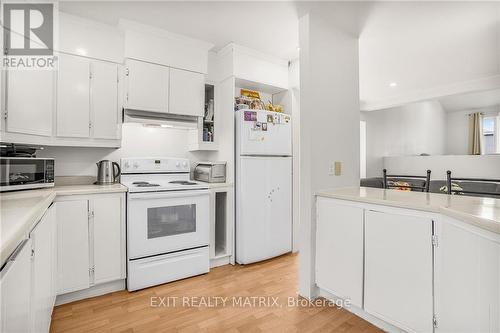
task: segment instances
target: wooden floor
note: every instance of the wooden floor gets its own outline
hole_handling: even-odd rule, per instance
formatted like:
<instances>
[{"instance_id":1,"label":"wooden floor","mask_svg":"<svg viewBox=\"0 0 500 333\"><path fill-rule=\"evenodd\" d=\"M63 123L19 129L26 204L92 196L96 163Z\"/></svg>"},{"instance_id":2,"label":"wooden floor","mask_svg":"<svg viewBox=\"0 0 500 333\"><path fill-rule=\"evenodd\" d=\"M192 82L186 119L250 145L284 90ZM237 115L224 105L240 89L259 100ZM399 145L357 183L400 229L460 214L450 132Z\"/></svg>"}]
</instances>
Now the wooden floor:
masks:
<instances>
[{"instance_id":1,"label":"wooden floor","mask_svg":"<svg viewBox=\"0 0 500 333\"><path fill-rule=\"evenodd\" d=\"M297 300L297 285L298 255L286 255L281 257L260 263L246 266L225 266L213 269L207 274L131 293L123 291L59 306L54 309L51 332L246 332L382 332L371 324L345 310L329 306L288 306L288 299ZM254 307L237 301L251 300L244 296L263 296L268 304ZM206 300L212 300L212 304L194 304L202 296L207 296ZM222 300L215 304L215 296L228 297L226 306L221 306ZM159 297L170 297L171 306L165 306L167 299ZM272 297L277 297L279 306L274 305ZM182 301L190 303L183 306ZM173 306L174 299L178 304Z\"/></svg>"}]
</instances>

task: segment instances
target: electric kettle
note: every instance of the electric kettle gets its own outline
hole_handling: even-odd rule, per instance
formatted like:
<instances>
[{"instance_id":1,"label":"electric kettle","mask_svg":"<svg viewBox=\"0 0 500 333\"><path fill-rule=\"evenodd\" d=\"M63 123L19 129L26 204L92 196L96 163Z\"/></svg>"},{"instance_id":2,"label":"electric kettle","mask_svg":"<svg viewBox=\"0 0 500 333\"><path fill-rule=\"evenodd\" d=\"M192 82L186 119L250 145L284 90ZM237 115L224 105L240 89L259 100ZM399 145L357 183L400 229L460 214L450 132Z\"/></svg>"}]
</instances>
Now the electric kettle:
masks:
<instances>
[{"instance_id":1,"label":"electric kettle","mask_svg":"<svg viewBox=\"0 0 500 333\"><path fill-rule=\"evenodd\" d=\"M112 184L116 182L119 175L120 175L121 171L120 167L119 167L118 163L107 160L102 160L95 164L98 166L97 179L96 184L101 185Z\"/></svg>"}]
</instances>

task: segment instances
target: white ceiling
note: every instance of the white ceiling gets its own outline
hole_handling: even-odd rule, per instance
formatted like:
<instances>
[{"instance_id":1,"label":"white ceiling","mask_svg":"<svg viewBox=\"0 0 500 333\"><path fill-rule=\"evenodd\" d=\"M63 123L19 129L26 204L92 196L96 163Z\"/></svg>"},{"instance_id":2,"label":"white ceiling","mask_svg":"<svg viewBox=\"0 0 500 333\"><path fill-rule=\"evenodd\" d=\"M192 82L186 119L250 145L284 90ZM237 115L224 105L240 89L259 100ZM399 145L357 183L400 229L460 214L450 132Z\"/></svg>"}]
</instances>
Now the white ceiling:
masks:
<instances>
[{"instance_id":1,"label":"white ceiling","mask_svg":"<svg viewBox=\"0 0 500 333\"><path fill-rule=\"evenodd\" d=\"M500 105L500 89L495 89L493 90L483 91L443 97L439 99L442 106L446 111L451 112L457 111L477 109L481 109Z\"/></svg>"},{"instance_id":2,"label":"white ceiling","mask_svg":"<svg viewBox=\"0 0 500 333\"><path fill-rule=\"evenodd\" d=\"M360 35L360 98L362 102L374 105L383 105L387 101L404 101L406 97L424 96L427 91L437 92L440 88L496 75L500 76L500 2L409 1L393 2L349 2L227 1L176 2L172 1L115 1L105 2L66 1L58 3L62 11L114 25L123 18L165 29L172 32L211 42L218 50L231 41L286 60L295 59L298 55L298 17L313 9L323 14L336 26L354 35ZM396 88L389 85L393 82L397 83Z\"/></svg>"},{"instance_id":3,"label":"white ceiling","mask_svg":"<svg viewBox=\"0 0 500 333\"><path fill-rule=\"evenodd\" d=\"M106 2L60 1L59 8L64 12L93 19L108 24L117 25L120 18L132 20L205 41L215 44L215 50L219 49L231 42L243 45L286 60L296 59L298 55L298 16L296 6L293 2L251 2L247 1L227 2L170 2L121 1Z\"/></svg>"},{"instance_id":4,"label":"white ceiling","mask_svg":"<svg viewBox=\"0 0 500 333\"><path fill-rule=\"evenodd\" d=\"M382 105L411 98L425 97L457 86L475 80L500 75L500 2L452 2L422 2L378 2L372 7L360 37L360 95L362 101L370 105ZM389 85L394 82L395 88Z\"/></svg>"}]
</instances>

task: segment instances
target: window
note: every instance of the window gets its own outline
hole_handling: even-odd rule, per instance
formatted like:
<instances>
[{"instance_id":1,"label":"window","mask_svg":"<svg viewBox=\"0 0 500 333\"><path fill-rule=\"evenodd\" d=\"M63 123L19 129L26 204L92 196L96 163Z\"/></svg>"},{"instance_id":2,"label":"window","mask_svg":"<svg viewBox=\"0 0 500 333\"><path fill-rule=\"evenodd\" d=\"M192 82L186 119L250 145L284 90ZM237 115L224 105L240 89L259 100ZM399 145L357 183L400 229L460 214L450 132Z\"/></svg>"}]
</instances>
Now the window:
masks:
<instances>
[{"instance_id":1,"label":"window","mask_svg":"<svg viewBox=\"0 0 500 333\"><path fill-rule=\"evenodd\" d=\"M497 118L492 116L488 116L483 118L483 134L484 154L492 154L497 153L497 140L498 136L497 129Z\"/></svg>"}]
</instances>

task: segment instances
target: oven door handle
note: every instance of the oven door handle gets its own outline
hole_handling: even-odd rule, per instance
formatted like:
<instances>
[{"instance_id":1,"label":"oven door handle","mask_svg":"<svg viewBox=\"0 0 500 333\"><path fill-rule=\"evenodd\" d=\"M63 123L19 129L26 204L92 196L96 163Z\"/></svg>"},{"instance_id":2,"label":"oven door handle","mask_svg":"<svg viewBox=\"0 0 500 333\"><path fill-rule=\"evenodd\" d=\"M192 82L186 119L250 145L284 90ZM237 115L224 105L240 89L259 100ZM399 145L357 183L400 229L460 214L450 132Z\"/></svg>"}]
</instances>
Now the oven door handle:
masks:
<instances>
[{"instance_id":1,"label":"oven door handle","mask_svg":"<svg viewBox=\"0 0 500 333\"><path fill-rule=\"evenodd\" d=\"M155 192L131 193L129 193L129 199L157 199L172 198L193 197L205 195L209 194L209 190L197 190L193 191L192 190L188 191L177 191Z\"/></svg>"}]
</instances>

